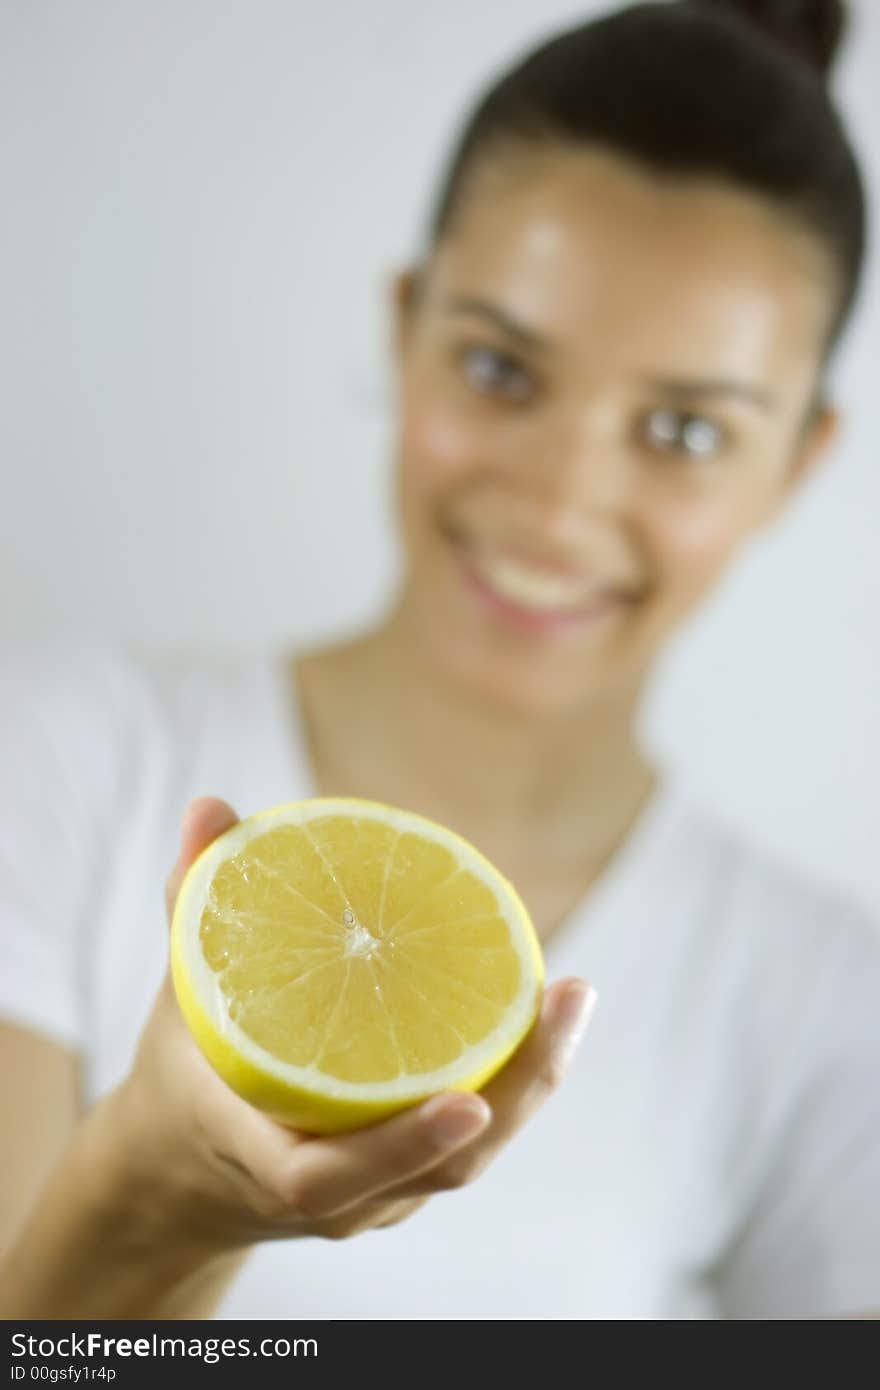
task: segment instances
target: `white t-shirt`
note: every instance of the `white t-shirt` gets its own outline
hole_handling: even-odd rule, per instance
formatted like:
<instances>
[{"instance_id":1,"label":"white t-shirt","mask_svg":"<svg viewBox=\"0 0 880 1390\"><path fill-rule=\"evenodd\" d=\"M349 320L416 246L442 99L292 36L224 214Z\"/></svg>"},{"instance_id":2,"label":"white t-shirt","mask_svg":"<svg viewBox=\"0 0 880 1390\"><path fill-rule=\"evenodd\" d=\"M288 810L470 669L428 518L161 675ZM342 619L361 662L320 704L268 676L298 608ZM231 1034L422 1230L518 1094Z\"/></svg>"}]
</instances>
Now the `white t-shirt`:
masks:
<instances>
[{"instance_id":1,"label":"white t-shirt","mask_svg":"<svg viewBox=\"0 0 880 1390\"><path fill-rule=\"evenodd\" d=\"M880 1311L880 936L852 904L795 877L705 811L677 776L668 776L613 865L546 949L548 978L581 973L598 985L600 1005L564 1087L476 1183L436 1197L400 1226L335 1243L314 1239L267 1244L256 1251L222 1306L220 1317L599 1319L721 1317L793 1318ZM222 795L243 816L314 792L280 651L187 653L145 648L59 647L17 648L0 657L0 720L4 790L0 812L1 1013L82 1051L87 1098L96 1099L124 1076L167 961L163 885L176 856L182 811L195 794Z\"/></svg>"}]
</instances>

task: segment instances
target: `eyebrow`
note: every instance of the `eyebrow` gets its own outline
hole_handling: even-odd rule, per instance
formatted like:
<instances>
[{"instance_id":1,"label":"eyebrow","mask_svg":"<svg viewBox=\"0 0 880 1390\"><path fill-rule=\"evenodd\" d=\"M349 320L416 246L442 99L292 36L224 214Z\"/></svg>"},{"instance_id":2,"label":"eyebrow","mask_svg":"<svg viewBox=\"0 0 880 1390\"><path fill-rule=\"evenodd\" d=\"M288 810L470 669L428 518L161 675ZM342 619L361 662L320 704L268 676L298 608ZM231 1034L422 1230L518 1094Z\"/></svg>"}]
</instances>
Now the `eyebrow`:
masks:
<instances>
[{"instance_id":1,"label":"eyebrow","mask_svg":"<svg viewBox=\"0 0 880 1390\"><path fill-rule=\"evenodd\" d=\"M770 393L755 385L734 379L699 379L646 377L641 379L641 384L667 395L696 401L721 397L734 398L769 413L775 408L776 402ZM445 307L449 313L477 318L489 323L507 336L536 351L546 353L554 347L550 340L491 301L477 296L455 296L446 301Z\"/></svg>"},{"instance_id":2,"label":"eyebrow","mask_svg":"<svg viewBox=\"0 0 880 1390\"><path fill-rule=\"evenodd\" d=\"M652 378L642 378L642 384L669 396L684 397L697 401L709 398L726 397L742 401L769 413L775 408L776 400L769 392L749 383L733 379L686 379Z\"/></svg>"},{"instance_id":3,"label":"eyebrow","mask_svg":"<svg viewBox=\"0 0 880 1390\"><path fill-rule=\"evenodd\" d=\"M450 313L479 318L491 324L507 336L536 351L546 352L552 348L550 340L509 314L491 301L472 296L457 296L446 301L445 307Z\"/></svg>"}]
</instances>

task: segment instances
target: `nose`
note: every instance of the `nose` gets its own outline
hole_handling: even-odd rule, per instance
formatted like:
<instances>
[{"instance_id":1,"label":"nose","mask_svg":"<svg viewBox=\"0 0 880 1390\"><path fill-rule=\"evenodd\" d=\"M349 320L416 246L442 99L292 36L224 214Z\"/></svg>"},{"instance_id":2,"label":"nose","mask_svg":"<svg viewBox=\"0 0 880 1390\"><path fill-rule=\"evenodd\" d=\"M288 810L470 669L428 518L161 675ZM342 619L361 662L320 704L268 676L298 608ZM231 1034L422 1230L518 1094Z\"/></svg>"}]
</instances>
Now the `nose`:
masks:
<instances>
[{"instance_id":1,"label":"nose","mask_svg":"<svg viewBox=\"0 0 880 1390\"><path fill-rule=\"evenodd\" d=\"M634 477L632 462L614 430L610 411L598 405L575 411L559 412L554 418L536 422L533 436L519 453L517 469L533 497L554 512L571 511L609 517L625 511L632 500Z\"/></svg>"}]
</instances>

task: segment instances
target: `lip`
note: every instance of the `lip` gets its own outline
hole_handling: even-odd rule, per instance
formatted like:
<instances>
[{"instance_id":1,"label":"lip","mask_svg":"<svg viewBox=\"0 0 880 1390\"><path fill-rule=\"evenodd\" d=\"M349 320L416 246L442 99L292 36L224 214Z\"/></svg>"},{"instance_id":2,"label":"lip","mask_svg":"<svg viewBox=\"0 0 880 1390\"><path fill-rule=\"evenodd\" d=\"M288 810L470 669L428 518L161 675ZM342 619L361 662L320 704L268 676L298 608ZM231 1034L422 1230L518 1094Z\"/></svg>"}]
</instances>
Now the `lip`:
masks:
<instances>
[{"instance_id":1,"label":"lip","mask_svg":"<svg viewBox=\"0 0 880 1390\"><path fill-rule=\"evenodd\" d=\"M532 634L552 636L582 632L618 614L633 603L633 597L619 590L605 590L580 608L550 610L539 613L521 606L496 591L481 574L474 561L470 546L456 537L450 537L458 557L466 587L483 611L488 612L512 629ZM535 565L555 574L578 574L578 570L543 564ZM525 560L523 552L505 551L512 558Z\"/></svg>"},{"instance_id":2,"label":"lip","mask_svg":"<svg viewBox=\"0 0 880 1390\"><path fill-rule=\"evenodd\" d=\"M519 546L506 546L497 548L495 552L511 560L545 574L562 578L587 578L582 569L573 564L539 555L538 553ZM473 550L466 541L460 538L452 538L457 540L463 551Z\"/></svg>"},{"instance_id":3,"label":"lip","mask_svg":"<svg viewBox=\"0 0 880 1390\"><path fill-rule=\"evenodd\" d=\"M483 539L479 540L471 537L456 525L443 522L440 527L441 532L452 544L465 553L473 554L477 552L495 553L549 575L586 579L590 577L584 570L583 565L573 560L564 559L560 554L551 556L535 547L513 541L507 541L502 544Z\"/></svg>"}]
</instances>

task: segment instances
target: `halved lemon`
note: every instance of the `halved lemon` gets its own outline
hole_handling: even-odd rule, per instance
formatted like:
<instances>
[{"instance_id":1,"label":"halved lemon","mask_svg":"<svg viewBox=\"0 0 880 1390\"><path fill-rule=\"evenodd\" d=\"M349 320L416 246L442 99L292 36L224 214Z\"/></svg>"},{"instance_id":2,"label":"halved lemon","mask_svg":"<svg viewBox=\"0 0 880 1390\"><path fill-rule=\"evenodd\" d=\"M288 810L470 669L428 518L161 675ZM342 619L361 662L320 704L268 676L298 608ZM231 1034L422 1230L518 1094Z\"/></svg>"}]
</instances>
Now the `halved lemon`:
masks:
<instances>
[{"instance_id":1,"label":"halved lemon","mask_svg":"<svg viewBox=\"0 0 880 1390\"><path fill-rule=\"evenodd\" d=\"M502 1067L528 1032L539 1010L544 978L541 948L525 906L509 881L465 839L426 818L375 802L356 799L315 798L276 807L245 819L213 841L190 867L178 895L172 922L171 955L173 979L181 1010L199 1046L219 1074L241 1097L287 1124L313 1132L333 1132L370 1123L445 1089L478 1090Z\"/></svg>"}]
</instances>

